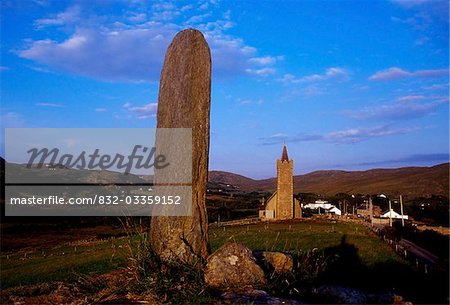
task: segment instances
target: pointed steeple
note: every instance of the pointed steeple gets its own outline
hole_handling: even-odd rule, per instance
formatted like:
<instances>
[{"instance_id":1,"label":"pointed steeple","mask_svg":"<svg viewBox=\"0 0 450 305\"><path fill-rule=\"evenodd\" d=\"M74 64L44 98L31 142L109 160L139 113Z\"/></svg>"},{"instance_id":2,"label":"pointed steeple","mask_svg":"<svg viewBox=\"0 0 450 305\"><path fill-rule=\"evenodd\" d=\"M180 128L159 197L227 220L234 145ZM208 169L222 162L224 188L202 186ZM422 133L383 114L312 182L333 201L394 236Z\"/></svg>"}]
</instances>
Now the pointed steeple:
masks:
<instances>
[{"instance_id":1,"label":"pointed steeple","mask_svg":"<svg viewBox=\"0 0 450 305\"><path fill-rule=\"evenodd\" d=\"M284 144L283 150L282 154L281 159L282 162L287 161L288 163L289 159L287 149L286 144Z\"/></svg>"}]
</instances>

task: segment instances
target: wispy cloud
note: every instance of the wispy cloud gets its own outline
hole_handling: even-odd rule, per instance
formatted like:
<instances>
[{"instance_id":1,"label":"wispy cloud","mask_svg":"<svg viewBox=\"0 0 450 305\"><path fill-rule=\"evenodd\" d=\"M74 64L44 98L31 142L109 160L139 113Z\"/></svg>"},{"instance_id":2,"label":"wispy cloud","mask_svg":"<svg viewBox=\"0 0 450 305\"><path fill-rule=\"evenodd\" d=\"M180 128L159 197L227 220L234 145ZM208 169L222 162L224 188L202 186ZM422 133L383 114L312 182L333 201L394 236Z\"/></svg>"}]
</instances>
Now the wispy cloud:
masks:
<instances>
[{"instance_id":1,"label":"wispy cloud","mask_svg":"<svg viewBox=\"0 0 450 305\"><path fill-rule=\"evenodd\" d=\"M36 106L45 107L51 107L60 108L65 106L62 104L53 103L39 102L41 103L36 103Z\"/></svg>"},{"instance_id":2,"label":"wispy cloud","mask_svg":"<svg viewBox=\"0 0 450 305\"><path fill-rule=\"evenodd\" d=\"M289 139L288 135L286 134L281 133L277 133L266 137L262 137L258 139L261 143L263 145L270 145L282 143Z\"/></svg>"},{"instance_id":3,"label":"wispy cloud","mask_svg":"<svg viewBox=\"0 0 450 305\"><path fill-rule=\"evenodd\" d=\"M5 128L17 128L22 127L25 125L25 121L22 116L22 115L16 112L6 111L1 110L3 111L0 111L0 126L2 129ZM4 137L0 137L3 140Z\"/></svg>"},{"instance_id":4,"label":"wispy cloud","mask_svg":"<svg viewBox=\"0 0 450 305\"><path fill-rule=\"evenodd\" d=\"M105 108L97 108L96 107L95 112L106 112L109 111Z\"/></svg>"},{"instance_id":5,"label":"wispy cloud","mask_svg":"<svg viewBox=\"0 0 450 305\"><path fill-rule=\"evenodd\" d=\"M428 90L448 90L449 86L449 83L444 83L442 84L433 84L428 86L424 86L423 89Z\"/></svg>"},{"instance_id":6,"label":"wispy cloud","mask_svg":"<svg viewBox=\"0 0 450 305\"><path fill-rule=\"evenodd\" d=\"M259 138L260 143L263 145L272 145L287 142L304 142L319 141L337 144L352 144L376 138L410 133L422 129L418 127L408 127L396 128L392 126L392 124L371 127L365 128L367 127L345 129L321 134L303 134L292 137L283 134L281 135L274 135L267 137Z\"/></svg>"},{"instance_id":7,"label":"wispy cloud","mask_svg":"<svg viewBox=\"0 0 450 305\"><path fill-rule=\"evenodd\" d=\"M140 106L134 106L130 103L128 102L123 105L124 109L137 116L138 119L146 119L154 117L156 117L157 109L157 103L150 103Z\"/></svg>"},{"instance_id":8,"label":"wispy cloud","mask_svg":"<svg viewBox=\"0 0 450 305\"><path fill-rule=\"evenodd\" d=\"M408 163L412 164L421 163L430 163L445 162L449 162L449 153L431 153L429 154L415 154L406 156L401 158L393 159L378 161L370 162L366 162L358 164L359 165L368 166L372 166L401 163Z\"/></svg>"},{"instance_id":9,"label":"wispy cloud","mask_svg":"<svg viewBox=\"0 0 450 305\"><path fill-rule=\"evenodd\" d=\"M250 63L260 65L272 65L276 63L278 61L280 61L284 59L284 56L265 56L263 57L253 57L248 60Z\"/></svg>"},{"instance_id":10,"label":"wispy cloud","mask_svg":"<svg viewBox=\"0 0 450 305\"><path fill-rule=\"evenodd\" d=\"M444 51L437 46L441 45L443 48L448 50L448 29L449 17L448 19L449 4L449 0L392 0L392 2L408 11L407 15L402 13L402 17L391 16L392 21L409 27L416 32L417 37L414 42L414 46L418 47L429 44L431 43L436 51L439 52Z\"/></svg>"},{"instance_id":11,"label":"wispy cloud","mask_svg":"<svg viewBox=\"0 0 450 305\"><path fill-rule=\"evenodd\" d=\"M43 28L49 26L58 26L70 24L74 23L80 20L80 7L78 6L72 6L67 9L63 12L59 13L54 16L50 18L47 18L39 19L35 21L35 25L39 28Z\"/></svg>"},{"instance_id":12,"label":"wispy cloud","mask_svg":"<svg viewBox=\"0 0 450 305\"><path fill-rule=\"evenodd\" d=\"M406 9L419 9L434 12L438 12L442 14L448 13L448 0L392 0L390 1Z\"/></svg>"},{"instance_id":13,"label":"wispy cloud","mask_svg":"<svg viewBox=\"0 0 450 305\"><path fill-rule=\"evenodd\" d=\"M277 71L273 68L262 68L260 69L247 69L245 70L247 73L255 75L264 77L275 73Z\"/></svg>"},{"instance_id":14,"label":"wispy cloud","mask_svg":"<svg viewBox=\"0 0 450 305\"><path fill-rule=\"evenodd\" d=\"M395 80L414 77L423 78L429 78L445 76L449 76L449 69L439 69L425 70L409 71L396 67L391 67L391 68L384 70L379 71L370 76L368 80L377 81Z\"/></svg>"},{"instance_id":15,"label":"wispy cloud","mask_svg":"<svg viewBox=\"0 0 450 305\"><path fill-rule=\"evenodd\" d=\"M340 143L355 143L367 140L374 138L382 137L394 135L410 133L421 129L416 127L410 128L395 128L390 125L384 125L368 128L355 128L338 131L329 133L324 136L324 139L331 142Z\"/></svg>"},{"instance_id":16,"label":"wispy cloud","mask_svg":"<svg viewBox=\"0 0 450 305\"><path fill-rule=\"evenodd\" d=\"M43 73L55 73L55 72L50 70L46 68L41 67L29 66L27 67L31 69L31 70Z\"/></svg>"},{"instance_id":17,"label":"wispy cloud","mask_svg":"<svg viewBox=\"0 0 450 305\"><path fill-rule=\"evenodd\" d=\"M250 99L245 99L237 98L236 101L238 104L243 105L257 105L259 106L263 104L265 102L261 99L254 100Z\"/></svg>"},{"instance_id":18,"label":"wispy cloud","mask_svg":"<svg viewBox=\"0 0 450 305\"><path fill-rule=\"evenodd\" d=\"M0 72L4 71L9 70L9 68L5 66L0 66Z\"/></svg>"},{"instance_id":19,"label":"wispy cloud","mask_svg":"<svg viewBox=\"0 0 450 305\"><path fill-rule=\"evenodd\" d=\"M392 121L393 120L402 120L418 118L428 115L436 111L438 107L448 102L448 98L443 96L431 97L427 97L420 95L409 95L398 98L395 102L387 103L359 109L355 110L347 110L342 113L351 118L361 120L371 119ZM420 102L426 100L429 102Z\"/></svg>"},{"instance_id":20,"label":"wispy cloud","mask_svg":"<svg viewBox=\"0 0 450 305\"><path fill-rule=\"evenodd\" d=\"M292 84L301 83L314 82L331 80L336 81L347 81L350 77L349 73L346 69L338 67L332 67L327 69L323 74L314 74L301 77L298 77L292 74L286 74L281 78L277 80L285 84Z\"/></svg>"}]
</instances>

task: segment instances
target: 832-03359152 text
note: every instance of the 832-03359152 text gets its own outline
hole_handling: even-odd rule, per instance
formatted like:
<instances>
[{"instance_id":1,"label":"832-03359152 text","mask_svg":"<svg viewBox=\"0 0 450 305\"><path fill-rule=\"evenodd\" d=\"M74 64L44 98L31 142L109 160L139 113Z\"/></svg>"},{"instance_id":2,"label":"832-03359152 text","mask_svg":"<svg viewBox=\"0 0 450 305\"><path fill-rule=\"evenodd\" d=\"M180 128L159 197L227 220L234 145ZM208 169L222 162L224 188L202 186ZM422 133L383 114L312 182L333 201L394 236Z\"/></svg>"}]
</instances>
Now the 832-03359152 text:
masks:
<instances>
[{"instance_id":1,"label":"832-03359152 text","mask_svg":"<svg viewBox=\"0 0 450 305\"><path fill-rule=\"evenodd\" d=\"M178 205L182 203L182 196L176 195L175 196L169 195L160 196L156 195L128 195L124 196L116 195L96 195L89 197L74 197L66 198L62 196L57 196L52 195L44 197L33 196L27 197L13 197L9 200L11 205L118 205L122 204L131 205Z\"/></svg>"}]
</instances>

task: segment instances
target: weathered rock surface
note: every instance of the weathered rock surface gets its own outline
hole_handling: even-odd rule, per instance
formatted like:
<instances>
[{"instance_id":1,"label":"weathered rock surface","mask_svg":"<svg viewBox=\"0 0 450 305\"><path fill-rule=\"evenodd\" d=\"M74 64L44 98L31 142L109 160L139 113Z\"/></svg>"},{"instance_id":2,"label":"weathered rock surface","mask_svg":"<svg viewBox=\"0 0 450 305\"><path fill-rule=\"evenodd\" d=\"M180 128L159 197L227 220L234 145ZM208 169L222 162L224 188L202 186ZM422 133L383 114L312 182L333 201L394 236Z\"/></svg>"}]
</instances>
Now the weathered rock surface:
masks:
<instances>
[{"instance_id":1,"label":"weathered rock surface","mask_svg":"<svg viewBox=\"0 0 450 305\"><path fill-rule=\"evenodd\" d=\"M267 264L271 268L277 273L279 274L291 272L293 270L294 262L292 255L287 253L270 251L256 251L252 252L259 263L264 265Z\"/></svg>"},{"instance_id":2,"label":"weathered rock surface","mask_svg":"<svg viewBox=\"0 0 450 305\"><path fill-rule=\"evenodd\" d=\"M208 258L205 273L205 281L208 286L215 289L222 290L249 289L259 289L267 286L267 281L263 271L254 258L250 249L238 243L227 243L219 249Z\"/></svg>"},{"instance_id":3,"label":"weathered rock surface","mask_svg":"<svg viewBox=\"0 0 450 305\"><path fill-rule=\"evenodd\" d=\"M177 260L185 263L194 264L206 259L209 253L208 242L208 224L206 214L206 192L208 168L210 128L211 61L210 50L201 32L193 29L189 29L179 32L174 38L167 51L161 75L158 101L157 128L192 128L192 216L164 216L152 217L151 226L151 242L153 250L165 261ZM159 181L158 173L155 169L155 183ZM159 139L157 133L156 145L158 151Z\"/></svg>"}]
</instances>

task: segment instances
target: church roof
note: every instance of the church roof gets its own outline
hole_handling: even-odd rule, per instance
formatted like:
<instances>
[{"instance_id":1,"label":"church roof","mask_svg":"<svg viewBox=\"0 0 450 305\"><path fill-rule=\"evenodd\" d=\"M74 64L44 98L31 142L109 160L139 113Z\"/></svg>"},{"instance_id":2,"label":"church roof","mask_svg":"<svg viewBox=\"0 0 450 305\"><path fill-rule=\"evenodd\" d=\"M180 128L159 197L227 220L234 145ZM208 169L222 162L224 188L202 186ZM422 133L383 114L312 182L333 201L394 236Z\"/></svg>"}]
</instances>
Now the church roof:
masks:
<instances>
[{"instance_id":1,"label":"church roof","mask_svg":"<svg viewBox=\"0 0 450 305\"><path fill-rule=\"evenodd\" d=\"M287 161L289 161L289 159L286 145L284 145L282 154L281 159L282 162Z\"/></svg>"}]
</instances>

